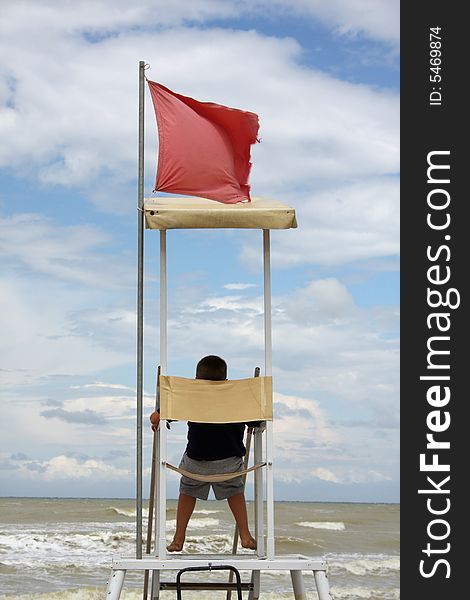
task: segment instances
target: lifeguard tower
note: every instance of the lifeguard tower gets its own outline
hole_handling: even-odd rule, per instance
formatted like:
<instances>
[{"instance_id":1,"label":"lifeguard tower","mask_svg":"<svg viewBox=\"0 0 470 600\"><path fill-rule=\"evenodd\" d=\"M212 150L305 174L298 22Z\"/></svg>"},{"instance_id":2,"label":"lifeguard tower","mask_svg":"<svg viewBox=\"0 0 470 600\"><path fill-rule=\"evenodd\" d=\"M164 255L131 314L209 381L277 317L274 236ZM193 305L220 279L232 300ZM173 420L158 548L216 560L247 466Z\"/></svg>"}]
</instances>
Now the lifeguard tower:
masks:
<instances>
[{"instance_id":1,"label":"lifeguard tower","mask_svg":"<svg viewBox=\"0 0 470 600\"><path fill-rule=\"evenodd\" d=\"M275 201L253 198L251 203L225 204L202 198L143 198L143 124L145 63L140 62L139 157L139 249L137 353L137 433L136 552L134 557L114 557L107 589L107 600L119 600L127 571L146 571L144 599L158 600L161 590L175 590L179 600L183 590L227 590L227 599L236 591L237 600L242 600L242 592L246 590L248 600L257 600L262 593L262 571L290 571L295 600L307 600L303 572L313 572L318 600L331 600L326 561L299 555L275 555L272 378L271 304L270 267L270 229L297 228L295 209ZM262 231L264 286L264 331L265 355L264 376L255 369L255 376L240 380L219 382L186 379L167 375L167 269L166 230L209 228L257 229ZM166 474L168 468L178 470L167 463L167 422L174 419L204 422L220 422L262 421L262 426L247 432L254 440L254 466L248 467L251 437L247 438L247 455L243 475L254 471L254 494L256 551L237 555L237 534L231 554L208 555L196 554L169 554L166 549ZM143 335L143 253L145 228L160 231L160 363L158 386L161 421L154 447L155 482L152 487L146 554L142 550L142 445ZM193 581L182 582L183 574L224 570L230 571L230 580L223 582ZM155 504L155 526L153 550L151 542L153 504ZM252 573L248 582L241 581L240 571ZM186 399L196 398L197 414L192 410L195 403ZM150 589L147 590L148 573L152 573ZM174 582L168 579L176 570L177 574ZM222 480L218 474L210 480Z\"/></svg>"}]
</instances>

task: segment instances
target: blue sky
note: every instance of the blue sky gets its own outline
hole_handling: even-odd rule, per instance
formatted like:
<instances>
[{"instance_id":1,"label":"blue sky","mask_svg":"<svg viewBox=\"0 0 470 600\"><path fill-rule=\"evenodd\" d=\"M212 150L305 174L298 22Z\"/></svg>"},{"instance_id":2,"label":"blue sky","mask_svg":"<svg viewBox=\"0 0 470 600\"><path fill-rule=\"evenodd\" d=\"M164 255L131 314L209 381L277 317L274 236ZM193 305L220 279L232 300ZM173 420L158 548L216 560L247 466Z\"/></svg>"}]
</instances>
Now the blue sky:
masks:
<instances>
[{"instance_id":1,"label":"blue sky","mask_svg":"<svg viewBox=\"0 0 470 600\"><path fill-rule=\"evenodd\" d=\"M58 8L56 1L3 2L0 11L0 214L1 392L0 487L2 495L130 496L134 495L137 74L139 59L149 63L148 77L182 94L257 112L262 142L252 149L251 194L279 199L297 209L299 229L272 233L272 261L276 460L276 497L280 500L399 501L399 399L398 378L399 316L399 208L398 187L399 61L398 2L394 0L271 1L171 0L127 2L78 0ZM231 378L248 376L263 360L261 234L254 231L169 231L169 372L192 377L196 361L207 352L225 356ZM145 419L152 409L158 351L158 234L146 233ZM146 94L146 195L152 195L156 167L157 137L153 108ZM185 425L173 425L169 446L170 459L177 461L184 448ZM168 475L169 496L176 497L178 478ZM146 478L151 431L145 428Z\"/></svg>"}]
</instances>

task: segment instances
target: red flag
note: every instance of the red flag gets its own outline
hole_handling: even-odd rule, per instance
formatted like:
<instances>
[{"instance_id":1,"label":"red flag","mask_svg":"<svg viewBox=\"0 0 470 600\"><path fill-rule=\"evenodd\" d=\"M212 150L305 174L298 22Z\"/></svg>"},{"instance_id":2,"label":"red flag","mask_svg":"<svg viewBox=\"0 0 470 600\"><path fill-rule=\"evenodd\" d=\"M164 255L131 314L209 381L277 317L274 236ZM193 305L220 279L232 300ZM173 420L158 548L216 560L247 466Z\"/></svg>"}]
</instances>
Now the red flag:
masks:
<instances>
[{"instance_id":1,"label":"red flag","mask_svg":"<svg viewBox=\"0 0 470 600\"><path fill-rule=\"evenodd\" d=\"M248 180L251 166L250 157L250 148L257 140L259 125L257 114L208 102L200 102L192 98L178 94L155 82L148 81L157 119L159 140L158 166L155 190L179 194L204 197L226 203L235 203L250 200Z\"/></svg>"}]
</instances>

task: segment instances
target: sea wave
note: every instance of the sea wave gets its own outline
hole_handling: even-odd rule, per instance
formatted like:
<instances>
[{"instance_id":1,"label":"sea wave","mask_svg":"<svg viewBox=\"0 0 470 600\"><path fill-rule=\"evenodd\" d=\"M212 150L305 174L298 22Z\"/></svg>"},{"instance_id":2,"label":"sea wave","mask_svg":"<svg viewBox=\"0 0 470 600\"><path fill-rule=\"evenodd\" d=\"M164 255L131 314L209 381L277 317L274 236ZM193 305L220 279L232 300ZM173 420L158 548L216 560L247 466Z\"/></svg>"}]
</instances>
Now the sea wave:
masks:
<instances>
[{"instance_id":1,"label":"sea wave","mask_svg":"<svg viewBox=\"0 0 470 600\"><path fill-rule=\"evenodd\" d=\"M106 512L121 516L134 520L136 517L136 510L131 508L132 509L126 509L113 506L106 507ZM214 510L206 510L203 509L199 510L195 510L193 514L214 514L222 511ZM149 518L149 512L148 508L142 507L142 516L144 520ZM175 514L175 509L171 507L167 507L167 514Z\"/></svg>"},{"instance_id":2,"label":"sea wave","mask_svg":"<svg viewBox=\"0 0 470 600\"><path fill-rule=\"evenodd\" d=\"M338 569L342 569L353 575L363 576L372 574L381 576L388 575L392 572L398 572L400 569L400 559L398 556L384 555L380 554L378 555L329 555L325 556L332 572Z\"/></svg>"},{"instance_id":3,"label":"sea wave","mask_svg":"<svg viewBox=\"0 0 470 600\"><path fill-rule=\"evenodd\" d=\"M301 522L298 522L294 524L304 527L319 529L335 530L340 531L345 530L345 524L342 522L331 522L327 521L321 522L316 522L305 521Z\"/></svg>"},{"instance_id":4,"label":"sea wave","mask_svg":"<svg viewBox=\"0 0 470 600\"><path fill-rule=\"evenodd\" d=\"M400 590L396 588L387 591L354 586L342 587L332 586L331 592L335 600L399 600L400 596Z\"/></svg>"},{"instance_id":5,"label":"sea wave","mask_svg":"<svg viewBox=\"0 0 470 600\"><path fill-rule=\"evenodd\" d=\"M6 564L2 562L0 562L0 574L6 574L13 573L17 570L16 569L14 565Z\"/></svg>"},{"instance_id":6,"label":"sea wave","mask_svg":"<svg viewBox=\"0 0 470 600\"><path fill-rule=\"evenodd\" d=\"M210 527L215 527L219 525L219 520L212 518L192 518L190 522L190 527L197 529L202 529ZM176 519L171 519L166 521L168 529L176 529Z\"/></svg>"},{"instance_id":7,"label":"sea wave","mask_svg":"<svg viewBox=\"0 0 470 600\"><path fill-rule=\"evenodd\" d=\"M217 510L198 509L196 509L193 514L202 514L206 515L220 513L223 511Z\"/></svg>"},{"instance_id":8,"label":"sea wave","mask_svg":"<svg viewBox=\"0 0 470 600\"><path fill-rule=\"evenodd\" d=\"M103 596L103 589L97 588L82 588L80 589L68 589L55 592L50 592L34 594L19 594L3 596L0 596L0 600L101 600ZM142 596L142 590L123 590L121 596L121 600L141 600Z\"/></svg>"},{"instance_id":9,"label":"sea wave","mask_svg":"<svg viewBox=\"0 0 470 600\"><path fill-rule=\"evenodd\" d=\"M109 506L106 510L115 514L129 518L131 518L135 519L136 517L136 510L134 509L125 509L112 506ZM143 518L148 518L149 510L143 507L142 512Z\"/></svg>"},{"instance_id":10,"label":"sea wave","mask_svg":"<svg viewBox=\"0 0 470 600\"><path fill-rule=\"evenodd\" d=\"M53 592L20 595L18 594L4 596L0 594L0 600L102 600L104 592L103 588L82 588L80 589L69 589ZM263 592L263 599L268 600L280 600L292 598L292 590L279 591ZM121 600L142 600L142 589L123 589L121 596ZM219 600L221 596L220 591L205 591L204 598L208 600ZM192 600L201 600L201 594L196 591L185 592L185 599Z\"/></svg>"},{"instance_id":11,"label":"sea wave","mask_svg":"<svg viewBox=\"0 0 470 600\"><path fill-rule=\"evenodd\" d=\"M38 566L48 564L60 564L73 563L79 565L86 565L93 561L97 564L104 564L108 562L110 550L125 553L131 552L135 542L135 533L131 530L120 530L110 530L92 531L81 533L53 533L25 532L14 534L0 534L0 551L2 555L2 564L8 566Z\"/></svg>"},{"instance_id":12,"label":"sea wave","mask_svg":"<svg viewBox=\"0 0 470 600\"><path fill-rule=\"evenodd\" d=\"M301 538L293 536L285 536L279 535L281 536L276 536L276 543L282 544L285 543L299 544L308 543L302 538Z\"/></svg>"},{"instance_id":13,"label":"sea wave","mask_svg":"<svg viewBox=\"0 0 470 600\"><path fill-rule=\"evenodd\" d=\"M307 556L313 556L318 557L324 553L324 546L317 542L309 540L304 540L300 538L285 536L276 537L276 554L280 556L288 554L301 554Z\"/></svg>"},{"instance_id":14,"label":"sea wave","mask_svg":"<svg viewBox=\"0 0 470 600\"><path fill-rule=\"evenodd\" d=\"M228 534L222 534L206 536L196 535L187 535L184 548L184 553L193 554L230 554L232 550L233 538L232 534L226 533ZM249 552L239 548L239 553Z\"/></svg>"}]
</instances>

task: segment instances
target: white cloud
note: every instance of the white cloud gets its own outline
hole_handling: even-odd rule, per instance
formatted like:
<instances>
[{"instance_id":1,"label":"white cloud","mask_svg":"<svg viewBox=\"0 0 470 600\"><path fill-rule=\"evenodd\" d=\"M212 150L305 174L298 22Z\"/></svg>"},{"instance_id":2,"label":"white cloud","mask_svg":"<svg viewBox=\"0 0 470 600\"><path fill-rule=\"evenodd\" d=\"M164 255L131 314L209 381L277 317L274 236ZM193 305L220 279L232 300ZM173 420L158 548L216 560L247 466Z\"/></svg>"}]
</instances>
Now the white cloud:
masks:
<instances>
[{"instance_id":1,"label":"white cloud","mask_svg":"<svg viewBox=\"0 0 470 600\"><path fill-rule=\"evenodd\" d=\"M225 285L224 284L224 288L230 290L245 290L254 287L256 287L256 284L248 283L230 283Z\"/></svg>"},{"instance_id":2,"label":"white cloud","mask_svg":"<svg viewBox=\"0 0 470 600\"><path fill-rule=\"evenodd\" d=\"M306 397L275 394L275 446L276 478L284 482L294 482L302 484L310 484L316 479L337 484L356 484L389 481L396 475L398 460L398 441L396 436L387 436L377 423L370 422L357 426L353 423L341 423L338 417L335 403L321 402ZM372 456L370 452L371 447L375 448Z\"/></svg>"},{"instance_id":3,"label":"white cloud","mask_svg":"<svg viewBox=\"0 0 470 600\"><path fill-rule=\"evenodd\" d=\"M280 306L283 311L287 314L292 321L302 326L311 325L317 323L332 323L339 322L346 317L347 319L356 314L356 310L352 296L347 290L346 287L337 280L333 278L328 278L310 282L306 286L291 297L286 299Z\"/></svg>"},{"instance_id":4,"label":"white cloud","mask_svg":"<svg viewBox=\"0 0 470 600\"><path fill-rule=\"evenodd\" d=\"M399 256L399 241L400 210L399 201L399 181L395 178L382 178L366 178L360 181L352 181L341 186L333 185L325 189L305 194L286 193L279 199L296 209L298 229L277 232L273 232L272 253L272 264L279 268L302 265L317 265L330 267L352 262L385 259ZM244 265L251 268L261 262L259 247L250 236L245 236L240 254ZM381 271L391 267L384 263L376 265Z\"/></svg>"},{"instance_id":5,"label":"white cloud","mask_svg":"<svg viewBox=\"0 0 470 600\"><path fill-rule=\"evenodd\" d=\"M340 475L337 475L331 471L320 467L310 472L309 474L324 481L328 481L341 484L353 484L369 482L390 481L392 478L388 475L381 473L377 471L368 469L366 464L364 468L350 469L351 470L339 469L342 471Z\"/></svg>"},{"instance_id":6,"label":"white cloud","mask_svg":"<svg viewBox=\"0 0 470 600\"><path fill-rule=\"evenodd\" d=\"M274 398L276 418L274 422L274 430L276 434L276 446L288 451L294 448L307 445L310 449L331 444L336 440L336 435L330 424L325 410L315 400L275 393Z\"/></svg>"},{"instance_id":7,"label":"white cloud","mask_svg":"<svg viewBox=\"0 0 470 600\"><path fill-rule=\"evenodd\" d=\"M61 402L51 402L44 397L44 389L39 385L32 387L18 387L3 391L2 408L2 418L8 425L2 433L2 448L17 456L23 456L25 460L8 463L11 469L21 468L23 476L34 470L37 477L48 473L56 479L60 466L72 468L75 460L80 462L79 472L83 474L102 471L105 477L110 465L129 471L129 462L135 437L135 395L123 395L119 389L115 393L103 395L101 389L87 389L88 396L77 395L67 391L67 377L59 381L57 396L62 398ZM149 414L155 397L144 395L145 417ZM150 441L150 427L144 431L144 450ZM65 455L65 459L48 463L56 455Z\"/></svg>"},{"instance_id":8,"label":"white cloud","mask_svg":"<svg viewBox=\"0 0 470 600\"><path fill-rule=\"evenodd\" d=\"M306 461L300 465L298 464L288 467L287 466L276 469L276 477L281 481L287 483L295 483L304 485L308 483L315 485L315 480L319 480L330 483L344 485L384 482L392 480L392 476L378 471L368 469L367 464L360 465L358 460L358 466L353 469L347 469L337 466L332 469L320 466L313 469L308 468L312 462L322 462L323 458L318 459L313 454L308 462ZM365 456L360 459L364 460Z\"/></svg>"},{"instance_id":9,"label":"white cloud","mask_svg":"<svg viewBox=\"0 0 470 600\"><path fill-rule=\"evenodd\" d=\"M74 3L62 4L59 9L55 0L43 0L40 5L32 0L20 4L6 0L2 4L3 32L37 34L43 30L52 33L65 31L69 34L79 31L85 31L92 35L101 32L111 35L117 30L135 27L151 28L157 25L172 26L187 22L202 22L220 18L232 18L250 14L265 16L268 11L272 19L283 17L286 13L315 21L320 21L340 34L356 35L360 33L375 39L391 42L397 42L399 31L399 3L395 0L332 0L328 3L316 0L193 0L189 3L185 0L142 0L130 6L126 0L114 0L110 1L78 0ZM22 18L26 9L30 19Z\"/></svg>"},{"instance_id":10,"label":"white cloud","mask_svg":"<svg viewBox=\"0 0 470 600\"><path fill-rule=\"evenodd\" d=\"M127 471L120 469L96 459L89 459L81 462L74 458L68 457L62 455L53 458L43 464L46 469L45 476L46 480L63 479L77 479L93 477L98 477L106 479L118 479L121 477L130 475Z\"/></svg>"},{"instance_id":11,"label":"white cloud","mask_svg":"<svg viewBox=\"0 0 470 600\"><path fill-rule=\"evenodd\" d=\"M128 339L128 345L133 338L134 327L119 329L119 322L110 323L111 313L105 311L95 317L92 327L89 321L87 327L74 313L82 302L91 302L93 293L84 299L85 294L78 292L80 300L72 287L65 290L60 284L39 282L34 278L17 281L16 279L2 277L0 281L0 312L9 318L3 318L1 351L2 369L0 375L3 386L12 386L29 383L54 376L87 374L103 369L128 363L133 355L132 350L126 348L124 340Z\"/></svg>"},{"instance_id":12,"label":"white cloud","mask_svg":"<svg viewBox=\"0 0 470 600\"><path fill-rule=\"evenodd\" d=\"M304 484L315 479L331 483L343 485L389 481L393 478L386 474L373 470L369 470L366 465L353 469L345 469L337 468L338 474L329 468L319 467L309 470L307 462L304 469L296 469L292 470L284 469L279 472L279 479L284 482L294 482L300 484Z\"/></svg>"},{"instance_id":13,"label":"white cloud","mask_svg":"<svg viewBox=\"0 0 470 600\"><path fill-rule=\"evenodd\" d=\"M114 420L123 416L129 417L135 407L135 394L131 395L116 394L112 395L100 395L94 394L90 396L78 396L67 401L67 409L74 411L84 411L91 405L95 411L99 411L99 413L107 416L109 420L109 424L112 424Z\"/></svg>"},{"instance_id":14,"label":"white cloud","mask_svg":"<svg viewBox=\"0 0 470 600\"><path fill-rule=\"evenodd\" d=\"M186 21L203 21L208 18L229 17L236 14L231 3L218 0L193 0L190 4L185 0L141 0L132 6L125 0L78 0L72 3L61 3L60 7L55 0L44 0L39 4L33 0L26 0L20 4L6 0L2 5L2 33L18 34L23 31L37 35L48 35L60 33L72 34L80 32L87 32L92 40L94 35L100 40L100 35L114 35L116 31L139 27L151 28L157 25L174 25ZM29 15L30 19L24 19L25 10Z\"/></svg>"},{"instance_id":15,"label":"white cloud","mask_svg":"<svg viewBox=\"0 0 470 600\"><path fill-rule=\"evenodd\" d=\"M81 460L76 458L63 455L59 455L44 461L29 460L20 462L20 473L24 476L28 476L33 479L43 479L47 481L86 479L98 479L110 481L129 477L129 471L106 463L104 461L96 459L89 459Z\"/></svg>"},{"instance_id":16,"label":"white cloud","mask_svg":"<svg viewBox=\"0 0 470 600\"><path fill-rule=\"evenodd\" d=\"M245 313L250 312L254 314L262 314L263 308L262 298L246 298L242 296L212 296L203 301L197 308L188 308L186 312L190 313L209 312L213 312L226 310L231 311L241 311Z\"/></svg>"},{"instance_id":17,"label":"white cloud","mask_svg":"<svg viewBox=\"0 0 470 600\"><path fill-rule=\"evenodd\" d=\"M339 483L339 480L336 475L329 470L321 467L318 467L310 472L310 476L311 475L325 481L329 481L335 483Z\"/></svg>"},{"instance_id":18,"label":"white cloud","mask_svg":"<svg viewBox=\"0 0 470 600\"><path fill-rule=\"evenodd\" d=\"M74 375L88 373L130 362L133 353L130 349L135 333L135 312L129 306L129 292L134 286L133 270L127 257L121 250L114 255L108 250L114 246L114 239L97 226L63 226L56 221L38 214L19 214L9 217L0 217L0 253L3 269L0 279L0 309L5 317L2 332L1 357L3 370L0 374L3 385L15 385L57 375Z\"/></svg>"},{"instance_id":19,"label":"white cloud","mask_svg":"<svg viewBox=\"0 0 470 600\"><path fill-rule=\"evenodd\" d=\"M93 388L102 389L102 388L106 389L125 390L135 392L134 388L120 384L100 382L91 383L82 385L71 385L70 388L73 389L95 389Z\"/></svg>"},{"instance_id":20,"label":"white cloud","mask_svg":"<svg viewBox=\"0 0 470 600\"><path fill-rule=\"evenodd\" d=\"M117 245L116 240L106 231L95 225L62 225L57 221L37 213L18 213L11 216L0 216L0 254L4 265L13 264L15 271L19 268L28 274L32 273L51 277L62 282L69 282L86 285L88 289L95 288L111 288L134 287L133 268L128 257L123 257L121 248L115 255L108 251Z\"/></svg>"},{"instance_id":21,"label":"white cloud","mask_svg":"<svg viewBox=\"0 0 470 600\"><path fill-rule=\"evenodd\" d=\"M383 270L381 259L398 254L398 94L375 87L349 83L306 66L303 48L294 38L269 37L258 32L210 27L210 20L268 13L276 20L288 12L313 23L319 20L340 35L397 43L398 3L386 0L283 1L143 0L137 3L83 0L58 6L55 1L3 2L0 11L0 135L9 142L0 148L0 165L46 191L54 186L78 190L101 210L111 213L103 227L85 224L78 207L69 205L58 221L36 214L13 214L0 220L0 251L4 268L0 280L0 312L6 317L2 326L2 380L10 395L2 404L9 427L1 443L14 448L24 439L42 456L25 462L23 474L57 481L75 477L90 481L114 477L105 458L68 456L62 449L123 448L133 437L134 391L125 384L135 352L134 268L127 243L110 234L117 213L135 211L137 62L143 58L152 65L147 74L181 93L259 112L263 141L253 149L252 187L254 195L271 195L297 208L299 230L273 233L273 265L289 267L300 265L328 266L360 261L374 261ZM332 482L379 481L387 479L395 463L396 439L387 432L397 424L397 309L359 309L343 282L331 276L313 276L296 290L284 291L273 298L274 362L279 417L275 424L279 441L292 452L285 462L281 452L278 474L287 481L320 478ZM181 364L213 352L226 356L233 371L246 374L263 361L262 300L241 271L220 293L187 279L170 310L170 354ZM156 132L153 108L146 102L146 191L152 190L156 158ZM257 266L261 255L248 236L237 232L244 265ZM150 310L146 323L146 339L152 359L156 356L157 320ZM37 384L52 381L65 382L48 403ZM369 463L363 439L374 441L374 460ZM62 421L40 417L45 405ZM11 203L7 186L1 196L4 204ZM120 365L125 369L114 378L109 372ZM94 423L67 423L87 417ZM123 479L130 474L120 463ZM89 431L100 432L92 442Z\"/></svg>"},{"instance_id":22,"label":"white cloud","mask_svg":"<svg viewBox=\"0 0 470 600\"><path fill-rule=\"evenodd\" d=\"M269 0L258 4L262 4L271 10L273 5L285 10L290 14L295 13L304 17L309 16L322 22L326 25L332 27L338 34L355 36L361 34L371 38L394 44L398 44L399 30L399 10L400 6L398 0L331 0L327 3L323 0Z\"/></svg>"},{"instance_id":23,"label":"white cloud","mask_svg":"<svg viewBox=\"0 0 470 600\"><path fill-rule=\"evenodd\" d=\"M42 182L73 186L84 186L102 209L117 211L130 207L129 188L123 198L114 192L133 181L135 174L136 123L135 116L137 59L145 56L151 65L148 77L155 77L182 93L259 112L263 142L254 149L253 190L258 195L283 195L294 188L309 189L332 177L339 180L396 173L398 169L398 98L396 94L345 82L299 64L303 52L297 41L264 36L254 31L186 28L149 32L127 31L93 44L64 26L64 30L49 36L42 52L36 52L43 32L40 27L30 36L7 34L0 49L5 58L0 76L11 97L0 115L0 130L9 143L0 157L0 164L26 169L32 174L37 171ZM147 172L149 176L147 189L151 189L156 159L156 130L152 106L147 102ZM58 66L57 56L61 56L61 64L71 64L70 70Z\"/></svg>"}]
</instances>

